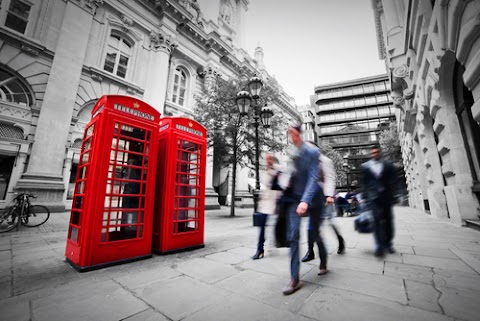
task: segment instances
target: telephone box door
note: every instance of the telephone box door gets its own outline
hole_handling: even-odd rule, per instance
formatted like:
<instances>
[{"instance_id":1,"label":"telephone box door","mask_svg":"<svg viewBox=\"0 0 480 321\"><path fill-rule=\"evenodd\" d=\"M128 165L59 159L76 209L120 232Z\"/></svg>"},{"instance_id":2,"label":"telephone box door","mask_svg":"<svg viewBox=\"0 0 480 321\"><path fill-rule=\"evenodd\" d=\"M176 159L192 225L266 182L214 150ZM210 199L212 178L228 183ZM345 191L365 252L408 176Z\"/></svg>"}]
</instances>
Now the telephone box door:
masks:
<instances>
[{"instance_id":1,"label":"telephone box door","mask_svg":"<svg viewBox=\"0 0 480 321\"><path fill-rule=\"evenodd\" d=\"M177 117L167 117L161 119L159 138L159 165L157 173L157 197L163 201L156 203L153 233L153 247L156 252L165 253L191 249L204 247L205 179L206 153L206 129L194 120Z\"/></svg>"},{"instance_id":2,"label":"telephone box door","mask_svg":"<svg viewBox=\"0 0 480 321\"><path fill-rule=\"evenodd\" d=\"M102 97L93 109L91 122L87 125L81 152L72 207L66 253L66 258L77 270L84 271L143 258L151 257L151 240L157 153L159 113L152 107L141 101L131 97L110 95Z\"/></svg>"}]
</instances>

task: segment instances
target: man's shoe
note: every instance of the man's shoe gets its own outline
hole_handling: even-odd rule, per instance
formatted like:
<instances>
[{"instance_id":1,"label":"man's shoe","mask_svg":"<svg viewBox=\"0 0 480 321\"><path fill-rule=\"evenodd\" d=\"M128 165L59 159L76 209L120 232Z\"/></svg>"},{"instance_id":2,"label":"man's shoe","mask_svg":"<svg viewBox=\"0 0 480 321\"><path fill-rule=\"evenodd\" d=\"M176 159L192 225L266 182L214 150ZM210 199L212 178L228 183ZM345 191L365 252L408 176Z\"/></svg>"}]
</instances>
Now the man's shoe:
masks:
<instances>
[{"instance_id":1,"label":"man's shoe","mask_svg":"<svg viewBox=\"0 0 480 321\"><path fill-rule=\"evenodd\" d=\"M313 260L315 257L314 252L308 251L304 257L302 258L302 262L307 262Z\"/></svg>"},{"instance_id":2,"label":"man's shoe","mask_svg":"<svg viewBox=\"0 0 480 321\"><path fill-rule=\"evenodd\" d=\"M374 254L375 257L380 257L378 258L384 257L384 253L383 250L376 250Z\"/></svg>"},{"instance_id":3,"label":"man's shoe","mask_svg":"<svg viewBox=\"0 0 480 321\"><path fill-rule=\"evenodd\" d=\"M396 253L396 250L392 247L391 246L388 250L389 253L392 254Z\"/></svg>"},{"instance_id":4,"label":"man's shoe","mask_svg":"<svg viewBox=\"0 0 480 321\"><path fill-rule=\"evenodd\" d=\"M298 280L291 280L291 281L282 291L284 295L288 295L292 294L298 290L302 287L302 283Z\"/></svg>"}]
</instances>

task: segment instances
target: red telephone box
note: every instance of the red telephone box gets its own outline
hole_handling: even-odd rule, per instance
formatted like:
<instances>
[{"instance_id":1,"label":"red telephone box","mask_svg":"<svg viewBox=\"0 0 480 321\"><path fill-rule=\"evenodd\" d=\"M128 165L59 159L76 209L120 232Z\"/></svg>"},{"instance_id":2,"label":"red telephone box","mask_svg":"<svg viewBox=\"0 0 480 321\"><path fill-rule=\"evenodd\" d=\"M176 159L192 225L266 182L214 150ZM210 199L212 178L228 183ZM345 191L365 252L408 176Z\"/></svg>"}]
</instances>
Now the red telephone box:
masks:
<instances>
[{"instance_id":1,"label":"red telephone box","mask_svg":"<svg viewBox=\"0 0 480 321\"><path fill-rule=\"evenodd\" d=\"M204 223L205 195L206 145L206 129L196 121L190 119L177 117L165 117L160 120L158 155L158 164L156 190L157 199L155 206L153 229L153 250L158 253L168 253L204 247Z\"/></svg>"},{"instance_id":2,"label":"red telephone box","mask_svg":"<svg viewBox=\"0 0 480 321\"><path fill-rule=\"evenodd\" d=\"M112 95L108 95L100 98L92 110L92 119L87 125L84 133L75 186L65 254L67 262L80 271L86 271L145 258L151 257L153 207L156 170L158 134L160 113L146 103L132 97Z\"/></svg>"}]
</instances>

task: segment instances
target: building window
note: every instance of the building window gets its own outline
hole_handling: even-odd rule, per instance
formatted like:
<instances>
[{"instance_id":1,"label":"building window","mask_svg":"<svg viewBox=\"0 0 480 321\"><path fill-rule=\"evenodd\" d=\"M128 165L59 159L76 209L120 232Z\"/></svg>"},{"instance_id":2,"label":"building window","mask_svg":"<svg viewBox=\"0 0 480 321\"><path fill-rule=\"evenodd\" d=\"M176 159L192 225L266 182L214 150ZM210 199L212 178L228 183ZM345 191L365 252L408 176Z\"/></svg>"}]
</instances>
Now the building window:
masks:
<instances>
[{"instance_id":1,"label":"building window","mask_svg":"<svg viewBox=\"0 0 480 321\"><path fill-rule=\"evenodd\" d=\"M176 68L174 75L173 92L172 99L173 103L175 103L181 106L184 106L185 104L187 88L187 75L185 71L180 68Z\"/></svg>"},{"instance_id":2,"label":"building window","mask_svg":"<svg viewBox=\"0 0 480 321\"><path fill-rule=\"evenodd\" d=\"M4 4L7 9L6 14L5 23L5 27L12 29L20 33L24 34L26 30L31 9L32 5L27 1L15 0L11 0L8 5L8 1ZM0 1L0 7L2 2Z\"/></svg>"},{"instance_id":3,"label":"building window","mask_svg":"<svg viewBox=\"0 0 480 321\"><path fill-rule=\"evenodd\" d=\"M33 100L32 95L27 86L20 81L19 77L8 71L0 67L0 101L4 101L21 105L26 106L30 106L33 104Z\"/></svg>"},{"instance_id":4,"label":"building window","mask_svg":"<svg viewBox=\"0 0 480 321\"><path fill-rule=\"evenodd\" d=\"M108 42L107 51L104 66L104 70L125 79L127 75L128 67L132 53L133 46L131 42L116 32L112 32Z\"/></svg>"}]
</instances>

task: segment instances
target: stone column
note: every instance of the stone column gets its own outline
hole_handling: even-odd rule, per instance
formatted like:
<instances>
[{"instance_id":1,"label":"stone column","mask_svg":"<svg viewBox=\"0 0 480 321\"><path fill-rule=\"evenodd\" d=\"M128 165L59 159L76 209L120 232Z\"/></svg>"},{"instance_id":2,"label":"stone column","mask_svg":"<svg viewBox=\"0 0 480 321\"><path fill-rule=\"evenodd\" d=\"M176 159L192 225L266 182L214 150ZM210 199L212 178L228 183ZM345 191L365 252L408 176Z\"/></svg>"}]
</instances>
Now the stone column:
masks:
<instances>
[{"instance_id":1,"label":"stone column","mask_svg":"<svg viewBox=\"0 0 480 321\"><path fill-rule=\"evenodd\" d=\"M157 32L155 31L151 31L150 36L150 51L151 49L150 62L143 100L159 111L163 116L166 97L169 68L170 62L170 58L172 51L176 46L176 44L173 37L161 31Z\"/></svg>"},{"instance_id":2,"label":"stone column","mask_svg":"<svg viewBox=\"0 0 480 321\"><path fill-rule=\"evenodd\" d=\"M414 139L413 142L413 146L415 151L416 159L416 163L414 167L416 169L417 175L418 180L417 185L420 189L421 194L418 200L418 208L424 210L425 210L424 205L424 200L428 200L428 188L427 190L428 185L426 177L427 177L427 170L424 165L425 163L423 159L423 154L421 150L420 145L418 140ZM422 135L424 134L419 134Z\"/></svg>"},{"instance_id":3,"label":"stone column","mask_svg":"<svg viewBox=\"0 0 480 321\"><path fill-rule=\"evenodd\" d=\"M64 173L63 169L70 126L77 92L90 34L94 14L97 8L102 4L103 0L72 0L67 1L56 49L40 113L27 171L18 182L17 189L31 190L39 196L38 202L50 205L54 211L56 206L63 207L62 198L64 190L63 177Z\"/></svg>"},{"instance_id":4,"label":"stone column","mask_svg":"<svg viewBox=\"0 0 480 321\"><path fill-rule=\"evenodd\" d=\"M434 139L433 121L429 113L429 110L425 105L419 113L418 117L421 123L419 125L419 143L423 156L422 156L427 175L426 179L429 184L428 191L427 191L430 208L431 213L433 217L447 219L448 217L448 210L444 191L445 185L442 173L442 169L436 143Z\"/></svg>"}]
</instances>

